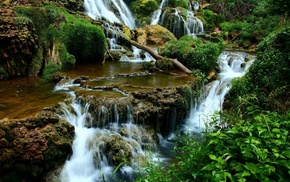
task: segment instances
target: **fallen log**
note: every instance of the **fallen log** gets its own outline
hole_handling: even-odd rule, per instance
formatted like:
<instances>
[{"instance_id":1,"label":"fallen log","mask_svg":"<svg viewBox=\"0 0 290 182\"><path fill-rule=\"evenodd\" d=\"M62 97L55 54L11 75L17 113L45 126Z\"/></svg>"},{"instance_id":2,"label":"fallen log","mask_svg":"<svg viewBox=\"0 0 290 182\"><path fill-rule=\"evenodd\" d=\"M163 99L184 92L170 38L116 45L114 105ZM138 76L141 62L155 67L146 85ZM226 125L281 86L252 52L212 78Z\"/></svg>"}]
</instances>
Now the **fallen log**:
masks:
<instances>
[{"instance_id":1,"label":"fallen log","mask_svg":"<svg viewBox=\"0 0 290 182\"><path fill-rule=\"evenodd\" d=\"M161 56L152 49L150 47L143 45L140 44L134 41L130 40L129 40L131 44L135 46L140 49L144 50L144 51L149 53L152 57L158 61L159 60L165 59L163 58L165 57ZM166 58L170 61L181 71L182 71L188 74L191 74L191 70L190 70L177 60L178 59Z\"/></svg>"}]
</instances>

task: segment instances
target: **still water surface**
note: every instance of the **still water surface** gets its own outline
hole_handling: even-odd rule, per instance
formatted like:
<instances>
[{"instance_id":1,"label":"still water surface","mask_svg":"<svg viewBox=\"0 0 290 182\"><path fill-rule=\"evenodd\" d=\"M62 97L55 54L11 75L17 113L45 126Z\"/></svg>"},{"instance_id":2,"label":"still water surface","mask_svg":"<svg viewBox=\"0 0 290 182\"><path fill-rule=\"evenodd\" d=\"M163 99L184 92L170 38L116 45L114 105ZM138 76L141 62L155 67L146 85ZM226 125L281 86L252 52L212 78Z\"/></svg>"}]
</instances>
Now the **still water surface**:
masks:
<instances>
[{"instance_id":1,"label":"still water surface","mask_svg":"<svg viewBox=\"0 0 290 182\"><path fill-rule=\"evenodd\" d=\"M106 62L103 64L95 64L77 65L74 70L59 73L72 79L82 76L86 76L90 79L85 84L91 87L106 86L113 86L125 92L138 91L149 91L157 87L163 87L183 85L193 81L195 77L189 76L178 71L170 74L166 73L160 73L146 74L142 76L135 73L145 73L141 69L141 63L117 62ZM49 83L45 83L38 77L25 77L11 80L0 81L0 120L4 118L16 119L28 117L35 114L44 108L53 106L62 101L67 97L67 94L59 91L55 92L53 91L54 85ZM120 92L112 90L105 91L95 90L88 90L80 88L75 88L78 95L86 94L93 95L96 97L125 97ZM136 76L121 76L125 74L127 75L132 73Z\"/></svg>"}]
</instances>

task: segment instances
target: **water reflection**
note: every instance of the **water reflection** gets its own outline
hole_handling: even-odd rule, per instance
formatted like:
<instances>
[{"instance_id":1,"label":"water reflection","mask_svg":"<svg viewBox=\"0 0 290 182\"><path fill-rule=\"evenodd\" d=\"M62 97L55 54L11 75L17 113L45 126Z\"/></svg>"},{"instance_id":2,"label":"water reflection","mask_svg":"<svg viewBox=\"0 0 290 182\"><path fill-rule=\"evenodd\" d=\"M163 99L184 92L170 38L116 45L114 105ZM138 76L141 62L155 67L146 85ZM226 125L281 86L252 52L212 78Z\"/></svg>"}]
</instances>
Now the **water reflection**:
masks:
<instances>
[{"instance_id":1,"label":"water reflection","mask_svg":"<svg viewBox=\"0 0 290 182\"><path fill-rule=\"evenodd\" d=\"M23 78L19 78L11 80L0 81L0 120L4 118L8 118L12 119L21 118L27 117L35 114L41 110L46 107L52 106L63 100L67 96L62 93L53 93L53 89L54 85L53 84L43 83L39 77L25 77Z\"/></svg>"},{"instance_id":2,"label":"water reflection","mask_svg":"<svg viewBox=\"0 0 290 182\"><path fill-rule=\"evenodd\" d=\"M96 97L123 97L127 95L122 94L122 92L143 91L149 91L155 88L183 85L193 81L194 77L178 72L175 74L162 73L144 74L137 74L140 73L144 73L144 71L140 69L142 63L116 62L106 62L103 64L96 64L76 65L75 69L64 72L60 72L61 75L74 79L83 76L87 76L90 80L85 83L85 85L91 88L102 86L112 86L118 89L113 90L99 90L95 89L88 90L81 88L74 88L78 95L85 95L83 94L93 95ZM26 77L24 78L20 78L4 81L0 81L0 120L4 118L16 119L17 118L22 118L34 115L45 107L53 106L67 97L63 92L53 92L54 85L52 84L42 82L40 77ZM129 75L132 73L138 73L131 76L121 76L124 75ZM106 79L97 79L102 77Z\"/></svg>"}]
</instances>

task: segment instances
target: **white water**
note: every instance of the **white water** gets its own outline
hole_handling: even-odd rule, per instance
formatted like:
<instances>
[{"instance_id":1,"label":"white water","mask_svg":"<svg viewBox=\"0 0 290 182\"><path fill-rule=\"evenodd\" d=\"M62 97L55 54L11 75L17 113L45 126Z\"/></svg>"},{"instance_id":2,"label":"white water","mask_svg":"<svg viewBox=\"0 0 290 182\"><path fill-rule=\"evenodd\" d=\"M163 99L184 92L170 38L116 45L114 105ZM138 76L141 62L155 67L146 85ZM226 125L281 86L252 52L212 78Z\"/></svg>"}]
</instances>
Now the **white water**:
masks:
<instances>
[{"instance_id":1,"label":"white water","mask_svg":"<svg viewBox=\"0 0 290 182\"><path fill-rule=\"evenodd\" d=\"M109 0L111 1L105 0L85 0L84 3L85 9L87 13L91 18L99 20L101 19L105 19L112 23L116 22L117 23L125 24L126 25L130 28L132 29L136 27L135 20L135 19L127 6L123 1L124 0Z\"/></svg>"},{"instance_id":2,"label":"white water","mask_svg":"<svg viewBox=\"0 0 290 182\"><path fill-rule=\"evenodd\" d=\"M207 85L205 89L200 98L200 102L195 104L190 111L190 115L183 129L186 133L197 133L211 128L210 123L214 117L217 121L219 126L219 117L217 113L221 111L223 102L226 94L227 94L231 87L231 83L232 79L243 76L245 74L249 67L253 62L256 57L245 54L247 53L229 52L223 52L218 59L219 66L220 68L219 79L212 82ZM251 59L246 62L246 56ZM243 64L246 64L243 69Z\"/></svg>"},{"instance_id":3,"label":"white water","mask_svg":"<svg viewBox=\"0 0 290 182\"><path fill-rule=\"evenodd\" d=\"M154 25L158 24L158 22L159 22L162 11L162 10L166 5L167 7L168 1L169 0L162 0L162 1L158 9L159 10L156 10L153 14L151 21L152 22L149 24Z\"/></svg>"},{"instance_id":4,"label":"white water","mask_svg":"<svg viewBox=\"0 0 290 182\"><path fill-rule=\"evenodd\" d=\"M149 53L145 52L143 56L141 56L142 50L134 46L132 46L133 53L134 57L132 58L130 58L125 55L122 56L120 60L122 62L127 62L136 63L145 62L156 61ZM155 51L157 51L156 49Z\"/></svg>"},{"instance_id":5,"label":"white water","mask_svg":"<svg viewBox=\"0 0 290 182\"><path fill-rule=\"evenodd\" d=\"M60 116L66 120L75 127L75 138L72 146L73 154L66 162L62 170L60 177L60 181L65 182L93 182L114 181L118 181L120 176L132 182L133 174L140 167L139 164L144 164L150 160L152 161L159 162L166 159L159 155L152 152L152 149L157 147L153 139L141 125L134 124L134 120L131 106L126 106L126 122L120 123L119 118L118 107L116 104L109 108L102 106L100 107L101 112L97 114L98 126L93 126L93 121L94 119L89 112L89 104L82 105L77 101L75 93L69 89L78 85L72 83L74 82L66 79L66 82L59 84L55 87L55 91L66 91L70 97L71 103L60 103L64 114ZM114 174L114 167L111 159L114 152L106 149L107 145L112 145L112 148L122 145L117 153L124 154L129 152L130 158L129 165L125 164L118 170L118 175ZM112 108L112 112L110 116L108 110Z\"/></svg>"},{"instance_id":6,"label":"white water","mask_svg":"<svg viewBox=\"0 0 290 182\"><path fill-rule=\"evenodd\" d=\"M204 32L203 24L201 20L194 16L194 12L187 10L187 18L183 18L181 15L182 13L179 9L175 8L174 9L175 11L174 16L174 20L169 20L175 22L171 24L170 27L165 27L168 29L173 33L176 34L174 35L179 34L181 23L184 27L184 32L180 32L181 33L188 35L194 36L197 34L203 34ZM172 9L170 8L165 8L168 4L168 0L162 0L161 5L160 3L159 9L154 12L151 21L151 25L159 24L163 26L165 25L165 20L166 14L172 11ZM198 9L200 4L196 3L198 4L194 4L194 9Z\"/></svg>"}]
</instances>

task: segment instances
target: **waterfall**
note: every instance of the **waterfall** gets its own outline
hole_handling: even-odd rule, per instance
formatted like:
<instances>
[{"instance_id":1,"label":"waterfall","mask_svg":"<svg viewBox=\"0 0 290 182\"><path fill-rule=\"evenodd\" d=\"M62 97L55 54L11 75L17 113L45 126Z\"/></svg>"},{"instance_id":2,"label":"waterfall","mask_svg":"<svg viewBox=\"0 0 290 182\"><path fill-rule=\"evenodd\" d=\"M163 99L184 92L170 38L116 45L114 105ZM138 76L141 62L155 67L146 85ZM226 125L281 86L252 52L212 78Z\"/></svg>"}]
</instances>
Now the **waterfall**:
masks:
<instances>
[{"instance_id":1,"label":"waterfall","mask_svg":"<svg viewBox=\"0 0 290 182\"><path fill-rule=\"evenodd\" d=\"M132 29L136 27L135 22L135 20L132 14L127 6L123 1L124 0L113 0L109 1L105 0L85 0L84 3L85 9L87 13L91 18L99 20L101 19L105 19L112 23L116 22L117 23L125 24L127 26Z\"/></svg>"},{"instance_id":2,"label":"waterfall","mask_svg":"<svg viewBox=\"0 0 290 182\"><path fill-rule=\"evenodd\" d=\"M152 132L148 132L145 128L134 121L133 110L132 106L127 105L120 114L117 104L113 104L109 107L104 106L100 106L99 113L94 113L95 119L90 113L90 104L81 102L78 99L74 91L71 91L71 87L79 86L77 84L73 84L74 80L67 80L55 86L55 91L62 91L67 92L70 97L69 102L60 103L62 114L58 115L75 127L75 138L72 145L72 156L66 161L59 177L61 182L92 182L115 181L133 181L133 173L138 173L139 168L150 160L157 162L168 160L160 155L154 153L156 150L157 144L153 137ZM122 164L118 170L114 171L118 164ZM119 121L121 117L123 121Z\"/></svg>"},{"instance_id":3,"label":"waterfall","mask_svg":"<svg viewBox=\"0 0 290 182\"><path fill-rule=\"evenodd\" d=\"M218 124L221 124L219 119L220 119L217 113L221 111L223 102L226 94L227 94L231 87L231 83L232 79L243 76L246 72L249 67L253 62L255 58L254 56L251 56L245 53L237 52L223 52L218 59L218 63L220 68L219 79L212 82L208 84L203 92L200 97L200 102L196 102L191 108L189 117L187 120L183 130L188 133L197 133L211 127L209 122L210 122L214 119L218 121ZM246 61L249 57L250 61Z\"/></svg>"},{"instance_id":4,"label":"waterfall","mask_svg":"<svg viewBox=\"0 0 290 182\"><path fill-rule=\"evenodd\" d=\"M158 24L158 22L159 22L162 11L162 10L166 5L167 7L168 1L169 0L162 0L162 1L158 9L159 10L156 10L153 14L151 21L152 22L149 24L154 25Z\"/></svg>"},{"instance_id":5,"label":"waterfall","mask_svg":"<svg viewBox=\"0 0 290 182\"><path fill-rule=\"evenodd\" d=\"M194 16L194 15L193 11L186 10L186 15L182 14L184 13L178 8L168 8L170 7L165 8L168 4L168 0L162 0L161 5L160 3L159 9L154 12L151 21L151 25L159 24L165 27L169 30L178 38L179 38L184 35L189 35L194 36L197 34L203 34L204 32L203 24L201 20ZM194 4L194 8L198 9L199 5L200 4Z\"/></svg>"}]
</instances>

